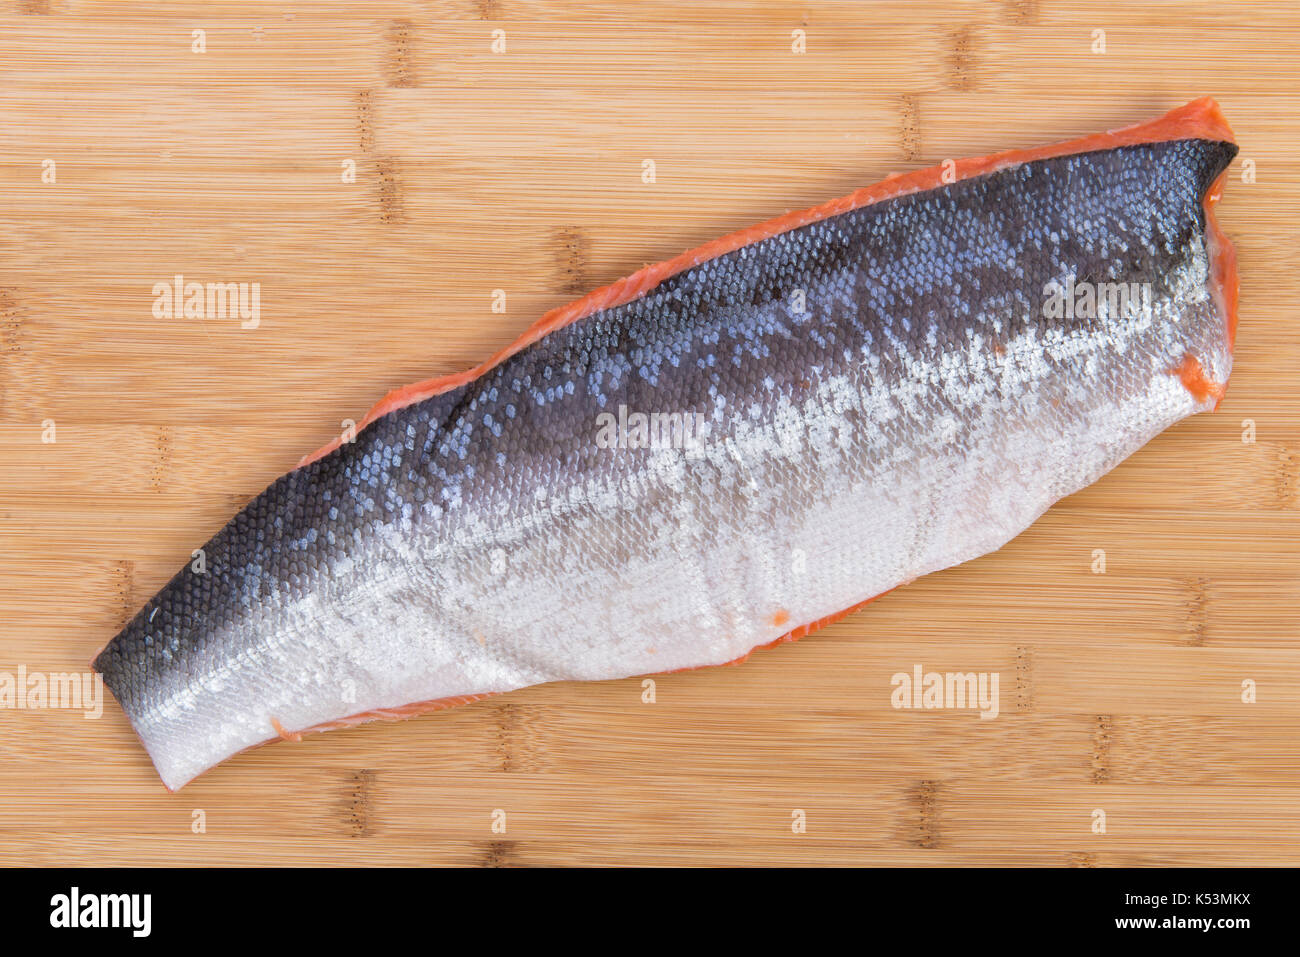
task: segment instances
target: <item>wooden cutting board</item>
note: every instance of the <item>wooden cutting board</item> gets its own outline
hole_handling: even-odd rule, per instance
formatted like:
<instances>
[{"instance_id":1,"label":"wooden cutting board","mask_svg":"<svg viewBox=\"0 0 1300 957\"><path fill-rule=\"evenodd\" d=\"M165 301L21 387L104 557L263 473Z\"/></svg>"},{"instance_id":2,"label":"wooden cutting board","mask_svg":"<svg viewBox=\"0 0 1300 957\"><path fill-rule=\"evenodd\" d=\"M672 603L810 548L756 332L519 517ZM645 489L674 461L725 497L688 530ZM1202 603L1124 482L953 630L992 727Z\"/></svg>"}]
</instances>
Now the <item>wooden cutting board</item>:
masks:
<instances>
[{"instance_id":1,"label":"wooden cutting board","mask_svg":"<svg viewBox=\"0 0 1300 957\"><path fill-rule=\"evenodd\" d=\"M229 761L174 795L165 793L115 701L95 721L67 710L0 710L0 861L7 863L353 864L1300 864L1300 429L1297 249L1300 29L1290 4L981 2L624 4L535 2L121 3L7 2L0 19L0 672L77 670L242 504L396 385L467 368L508 343L546 309L709 238L943 159L1040 144L1145 120L1204 93L1217 96L1242 142L1218 216L1241 256L1241 324L1231 389L1219 412L1183 422L995 554L911 584L804 642L757 653L746 665L657 678L651 697L641 680L541 687L398 724L376 724L257 749ZM893 708L893 676L915 669L999 675L999 713ZM257 322L165 315L157 289L183 281L259 284Z\"/></svg>"}]
</instances>

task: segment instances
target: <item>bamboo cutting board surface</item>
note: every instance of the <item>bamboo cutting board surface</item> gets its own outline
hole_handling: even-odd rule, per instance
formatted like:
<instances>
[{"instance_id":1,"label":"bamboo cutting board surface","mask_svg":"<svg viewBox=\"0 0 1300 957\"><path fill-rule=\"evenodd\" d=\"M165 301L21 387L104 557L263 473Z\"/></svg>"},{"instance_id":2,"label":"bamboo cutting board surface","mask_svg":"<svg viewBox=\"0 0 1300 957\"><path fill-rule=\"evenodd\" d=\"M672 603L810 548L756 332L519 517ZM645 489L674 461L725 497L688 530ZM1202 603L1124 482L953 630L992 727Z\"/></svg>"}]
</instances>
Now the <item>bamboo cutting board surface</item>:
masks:
<instances>
[{"instance_id":1,"label":"bamboo cutting board surface","mask_svg":"<svg viewBox=\"0 0 1300 957\"><path fill-rule=\"evenodd\" d=\"M0 8L0 670L75 671L245 502L394 386L470 367L512 340L546 309L721 234L944 159L1051 142L1145 120L1204 93L1218 97L1242 144L1217 215L1240 252L1241 320L1232 387L1219 412L1183 422L995 554L913 583L804 641L755 654L746 665L659 677L649 704L641 680L539 687L398 724L379 723L245 752L173 795L165 793L115 701L94 721L72 711L0 710L0 861L12 864L1048 864L1300 864L1300 413L1296 311L1300 31L1289 4L1012 2L615 4L520 2L105 3L31 0ZM1000 714L892 708L891 675L925 670L999 674ZM259 283L259 322L155 317L154 285L185 281Z\"/></svg>"}]
</instances>

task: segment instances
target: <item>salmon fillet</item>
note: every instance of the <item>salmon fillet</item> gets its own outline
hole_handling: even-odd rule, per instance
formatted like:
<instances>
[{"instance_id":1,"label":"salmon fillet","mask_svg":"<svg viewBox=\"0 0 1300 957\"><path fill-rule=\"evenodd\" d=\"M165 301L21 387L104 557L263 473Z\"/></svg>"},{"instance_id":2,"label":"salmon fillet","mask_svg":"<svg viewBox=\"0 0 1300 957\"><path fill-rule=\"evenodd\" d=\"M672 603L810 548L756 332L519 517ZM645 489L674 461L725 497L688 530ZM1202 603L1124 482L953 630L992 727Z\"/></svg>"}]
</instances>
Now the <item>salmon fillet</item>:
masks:
<instances>
[{"instance_id":1,"label":"salmon fillet","mask_svg":"<svg viewBox=\"0 0 1300 957\"><path fill-rule=\"evenodd\" d=\"M911 173L711 242L548 313L518 341L474 370L393 391L365 417L353 442L330 444L264 490L204 546L206 568L181 570L100 653L94 664L130 719L167 788L174 789L231 755L265 740L434 709L546 681L612 679L734 662L761 646L798 636L898 585L1000 548L1059 499L1093 482L1168 426L1221 400L1231 367L1238 286L1232 249L1210 214L1236 145L1217 104L1203 98L1147 124L1038 149L1003 153Z\"/></svg>"}]
</instances>

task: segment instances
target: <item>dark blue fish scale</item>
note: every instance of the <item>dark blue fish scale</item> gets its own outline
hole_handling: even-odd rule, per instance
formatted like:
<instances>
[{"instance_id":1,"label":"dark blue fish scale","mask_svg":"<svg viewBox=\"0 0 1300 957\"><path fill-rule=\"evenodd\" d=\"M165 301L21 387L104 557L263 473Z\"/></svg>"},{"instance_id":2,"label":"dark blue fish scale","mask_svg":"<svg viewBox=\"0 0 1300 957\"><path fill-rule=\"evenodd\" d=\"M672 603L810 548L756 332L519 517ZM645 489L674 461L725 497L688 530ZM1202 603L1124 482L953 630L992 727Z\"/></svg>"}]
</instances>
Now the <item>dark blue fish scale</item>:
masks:
<instances>
[{"instance_id":1,"label":"dark blue fish scale","mask_svg":"<svg viewBox=\"0 0 1300 957\"><path fill-rule=\"evenodd\" d=\"M990 343L1007 340L1030 326L1072 329L1098 320L1041 318L1044 283L1073 271L1079 281L1148 281L1158 298L1189 245L1205 232L1202 196L1237 151L1228 143L1184 139L1035 161L933 190L898 197L791 230L682 272L635 301L596 313L546 336L467 385L388 414L334 452L275 481L206 544L206 574L180 571L105 648L94 664L132 719L239 651L223 644L251 608L273 597L319 587L333 558L385 525L434 522L450 530L467 515L501 522L535 506L534 491L571 489L585 474L621 474L628 483L641 481L638 452L601 450L594 442L596 413L619 407L702 412L721 441L739 416L761 424L778 396L805 395L819 379L857 365L870 352L889 376L907 376L910 364L968 346L970 328L980 329ZM1013 413L1014 397L992 394L985 399ZM790 308L796 289L806 296L806 312ZM622 544L592 543L616 558ZM913 413L922 434L929 408ZM794 508L800 489L796 481L787 495ZM431 502L443 507L435 518L426 511Z\"/></svg>"}]
</instances>

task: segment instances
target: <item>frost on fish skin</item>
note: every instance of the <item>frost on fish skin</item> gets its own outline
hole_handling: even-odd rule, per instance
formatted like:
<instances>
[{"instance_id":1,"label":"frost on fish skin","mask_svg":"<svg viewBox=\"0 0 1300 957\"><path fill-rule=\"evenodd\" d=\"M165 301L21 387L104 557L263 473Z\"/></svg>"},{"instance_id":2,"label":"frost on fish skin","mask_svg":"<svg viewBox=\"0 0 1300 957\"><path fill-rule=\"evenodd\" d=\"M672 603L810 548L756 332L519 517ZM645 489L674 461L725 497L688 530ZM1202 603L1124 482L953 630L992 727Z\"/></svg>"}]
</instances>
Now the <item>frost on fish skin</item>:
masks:
<instances>
[{"instance_id":1,"label":"frost on fish skin","mask_svg":"<svg viewBox=\"0 0 1300 957\"><path fill-rule=\"evenodd\" d=\"M563 679L604 679L720 663L912 579L1000 547L1060 497L1089 484L1174 421L1204 408L1168 370L1191 353L1215 382L1227 381L1231 361L1224 321L1208 289L1210 269L1202 196L1236 151L1230 143L1180 140L1041 159L856 209L754 243L667 278L647 294L555 330L466 385L381 416L347 444L277 480L205 545L206 571L182 570L105 649L96 662L171 788L281 728L296 731L358 713ZM702 414L709 427L698 445L682 449L603 448L595 439L599 413L619 409ZM1139 314L1045 319L1044 284L1067 277L1094 283L1149 283L1151 304Z\"/></svg>"}]
</instances>

